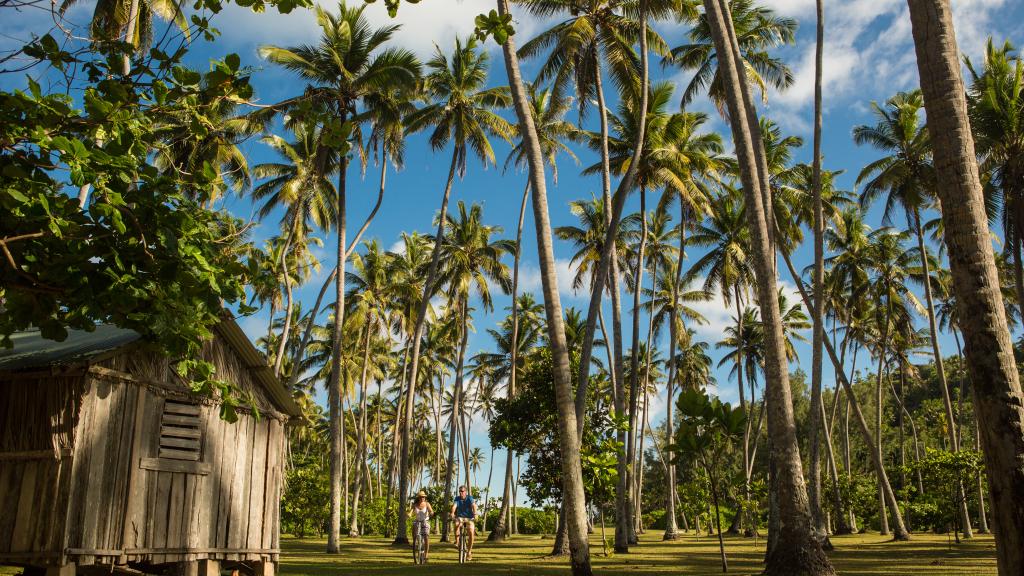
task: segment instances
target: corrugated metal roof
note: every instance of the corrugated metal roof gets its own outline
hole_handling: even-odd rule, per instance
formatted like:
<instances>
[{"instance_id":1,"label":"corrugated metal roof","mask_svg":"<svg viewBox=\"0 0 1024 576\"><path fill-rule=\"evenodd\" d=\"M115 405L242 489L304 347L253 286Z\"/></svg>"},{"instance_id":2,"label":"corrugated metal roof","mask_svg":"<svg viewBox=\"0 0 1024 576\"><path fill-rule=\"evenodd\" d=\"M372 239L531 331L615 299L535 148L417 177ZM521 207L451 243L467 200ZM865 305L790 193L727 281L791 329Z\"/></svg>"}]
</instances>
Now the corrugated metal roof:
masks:
<instances>
[{"instance_id":1,"label":"corrugated metal roof","mask_svg":"<svg viewBox=\"0 0 1024 576\"><path fill-rule=\"evenodd\" d=\"M29 330L11 335L14 346L11 350L0 348L0 370L18 370L72 364L106 352L112 351L138 340L141 336L136 332L109 325L98 325L94 331L69 330L67 338L62 342L53 341L42 337L38 329Z\"/></svg>"},{"instance_id":2,"label":"corrugated metal roof","mask_svg":"<svg viewBox=\"0 0 1024 576\"><path fill-rule=\"evenodd\" d=\"M0 349L0 370L10 371L47 368L57 365L70 365L88 360L98 355L116 350L141 338L137 332L108 325L98 325L93 332L69 330L67 338L61 343L43 338L38 329L15 333L11 337L15 347L11 349ZM224 314L216 332L223 336L267 392L277 407L290 416L301 416L301 412L279 378L275 377L267 364L266 357L257 350L230 314Z\"/></svg>"}]
</instances>

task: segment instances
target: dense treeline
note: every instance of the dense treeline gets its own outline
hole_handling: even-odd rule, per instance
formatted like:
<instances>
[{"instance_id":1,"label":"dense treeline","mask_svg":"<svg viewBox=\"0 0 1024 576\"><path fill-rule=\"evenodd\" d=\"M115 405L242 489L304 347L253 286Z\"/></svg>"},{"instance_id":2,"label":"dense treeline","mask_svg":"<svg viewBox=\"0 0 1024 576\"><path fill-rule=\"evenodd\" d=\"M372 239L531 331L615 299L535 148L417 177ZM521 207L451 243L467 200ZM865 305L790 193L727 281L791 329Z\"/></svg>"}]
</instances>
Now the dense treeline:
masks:
<instances>
[{"instance_id":1,"label":"dense treeline","mask_svg":"<svg viewBox=\"0 0 1024 576\"><path fill-rule=\"evenodd\" d=\"M923 87L872 105L873 122L853 129L853 139L878 157L866 166L821 166L821 1L814 152L810 165L793 160L804 142L761 114L754 99L793 84L792 71L771 51L794 41L797 23L749 0L517 1L515 7L554 23L534 38L519 38L505 0L476 20L477 34L441 47L425 62L393 40L397 25L372 26L361 2L316 8L318 35L306 45L261 47L260 57L301 79L302 87L280 103L254 106L250 70L231 54L201 74L181 64L193 38L217 36L210 23L220 3L162 4L100 0L87 39L46 34L3 60L49 67L59 89L2 91L2 334L36 325L51 339L105 321L139 330L170 355L195 386L236 402L245 402L206 365L190 359L226 304L243 313L266 309L271 319L258 343L305 412L305 425L292 428L282 528L297 534L328 534L328 552L337 552L339 536L380 533L407 541L406 498L422 486L441 510L458 483L474 487L492 541L519 532L555 532L554 553L570 554L574 574L590 573L587 531L601 530L617 552L626 553L644 530L696 530L767 535L766 574L830 574L828 534L872 529L906 540L914 530L953 531L958 537L997 528L1001 569L1020 559L1024 530L1009 503L1024 490L1020 377L1008 335L1024 304L1020 207L1024 190L1024 66L1012 45L989 42L982 62L966 61L968 84L961 85L947 2L910 0ZM388 171L403 168L407 137L419 132L448 168L431 233L404 232L393 250L369 232L386 193ZM516 231L491 224L480 202L449 200L467 171L500 164L527 171ZM555 178L574 159L602 193L569 204L575 224L551 228L545 171ZM554 268L553 239L572 247L573 285L591 295L588 309L561 308ZM380 175L376 205L364 223L347 221L349 178L359 171ZM278 233L258 247L244 224L220 207L229 194L246 195ZM701 341L699 303L719 299L734 316L719 339ZM520 246L533 228L543 284L538 295L522 290ZM732 140L708 130L710 117L687 107L706 96L726 121ZM469 334L487 315L495 319L489 351L469 350ZM508 86L487 83L492 62L483 44L499 42ZM276 160L251 166L239 145L256 138L276 154ZM687 86L649 80L657 63L693 73ZM296 294L324 265L332 266L312 305ZM650 24L675 19L687 27L680 37L662 37ZM791 257L802 244L814 244L814 262L800 270ZM475 446L469 430L482 423L489 429L489 446ZM798 340L809 341L814 357L795 366ZM855 190L839 190L838 174L856 171ZM990 221L1002 251L994 256L985 223ZM536 77L524 82L518 60L528 61ZM494 308L498 291L512 296L508 309ZM434 527L446 541L449 521L442 514ZM504 478L493 478L495 458L505 458ZM926 3L942 17L922 21ZM664 421L651 414L663 394ZM798 286L795 294L780 289L780 278ZM278 2L282 13L304 4ZM315 257L329 241L329 260Z\"/></svg>"}]
</instances>

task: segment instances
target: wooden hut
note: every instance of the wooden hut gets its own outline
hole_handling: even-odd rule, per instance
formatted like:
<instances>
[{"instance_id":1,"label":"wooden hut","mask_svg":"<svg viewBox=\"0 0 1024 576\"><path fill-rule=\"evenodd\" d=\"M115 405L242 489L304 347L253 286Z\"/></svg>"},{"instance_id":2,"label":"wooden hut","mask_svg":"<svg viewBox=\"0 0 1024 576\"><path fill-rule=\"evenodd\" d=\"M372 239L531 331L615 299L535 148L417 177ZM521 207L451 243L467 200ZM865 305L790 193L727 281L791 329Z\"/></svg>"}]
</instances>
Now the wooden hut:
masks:
<instances>
[{"instance_id":1,"label":"wooden hut","mask_svg":"<svg viewBox=\"0 0 1024 576\"><path fill-rule=\"evenodd\" d=\"M216 327L214 338L205 345L201 356L215 365L219 377L233 383L256 409L240 408L237 423L220 420L217 399L192 393L164 356L142 345L138 333L102 325L93 332L72 331L64 342L49 341L32 331L13 335L14 349L0 351L0 563L26 566L26 572L60 576L121 567L149 572L170 570L182 575L217 574L223 569L247 569L262 576L273 574L279 557L279 507L285 455L285 423L301 412L236 322L228 317Z\"/></svg>"}]
</instances>

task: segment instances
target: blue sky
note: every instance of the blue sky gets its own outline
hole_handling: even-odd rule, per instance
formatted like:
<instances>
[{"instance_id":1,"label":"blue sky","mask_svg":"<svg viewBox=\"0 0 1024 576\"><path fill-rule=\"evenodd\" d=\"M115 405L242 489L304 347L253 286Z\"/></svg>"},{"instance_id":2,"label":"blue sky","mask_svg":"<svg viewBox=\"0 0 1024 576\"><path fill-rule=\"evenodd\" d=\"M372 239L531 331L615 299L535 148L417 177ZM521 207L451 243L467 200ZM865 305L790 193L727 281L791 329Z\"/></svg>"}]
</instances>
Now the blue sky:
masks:
<instances>
[{"instance_id":1,"label":"blue sky","mask_svg":"<svg viewBox=\"0 0 1024 576\"><path fill-rule=\"evenodd\" d=\"M852 144L851 131L856 124L874 123L869 107L872 100L883 101L898 91L916 87L917 73L906 5L902 0L826 0L823 155L825 169L846 171L837 181L842 189L852 190L856 173L878 154ZM256 69L253 76L258 102L271 103L298 93L304 85L295 76L261 60L255 51L262 44L291 45L315 41L318 35L312 11L300 11L284 17L275 13L256 14L229 4L213 23L223 33L215 43L196 42L189 57L197 67L233 51L240 55L243 63ZM451 150L432 153L421 134L408 139L405 169L397 174L390 170L383 208L365 238L378 238L385 248L394 245L403 231L427 232L440 201ZM761 3L801 22L796 43L775 52L794 70L796 83L783 93L770 92L761 112L779 123L785 133L803 137L807 144L797 153L797 161L809 161L814 69L814 0L766 0ZM403 3L396 23L403 25L394 39L427 60L437 45L447 52L455 37L472 33L474 17L495 7L489 0L425 0L416 5ZM505 236L513 238L525 174L500 170L510 145L494 142L499 167L470 162L465 179L456 182L451 201L482 202L486 222L505 227ZM1012 0L962 0L953 2L959 44L963 53L977 59L988 35L1024 44L1024 6ZM560 159L558 186L547 180L552 225L573 224L567 203L600 192L600 180L582 177L569 157ZM362 180L356 167L349 176L349 225L353 230L361 224L376 198L379 169L371 166ZM53 27L48 13L30 10L0 23L0 50L19 45L33 33L40 34ZM540 282L532 217L528 214L524 234L522 286L539 297ZM563 306L586 307L588 294L571 292L570 246L556 241L555 248ZM715 344L733 313L717 301L700 306L710 323L697 329L699 337ZM493 346L485 331L502 316L509 297L495 298L496 315L473 319L477 330L468 344L470 354ZM552 23L532 19L513 6L518 44ZM699 98L689 109L709 113L708 129L722 133L730 149L728 130L706 98ZM651 79L676 82L678 97L689 78L689 73L654 66ZM671 47L685 42L686 27L663 23L656 26ZM492 57L491 84L507 83L498 47L490 41L487 47ZM241 320L251 338L266 333L267 312ZM255 141L244 144L252 165L273 158L266 147ZM735 383L728 380L725 368L715 371L723 399L736 400ZM247 199L228 199L225 205L240 218L249 219L254 209ZM320 275L297 293L308 310L324 277ZM85 24L92 12L92 2L84 2L69 13L71 23ZM365 13L377 25L389 23L382 1L368 6ZM276 216L256 227L255 237L259 242L276 232ZM334 263L331 254L335 239L330 235L320 256L326 273ZM652 426L662 420L665 406L660 399L652 401ZM0 88L24 84L23 75L0 76ZM811 262L809 245L795 254L799 269ZM583 167L598 160L592 152L576 147ZM798 356L809 371L810 348L798 342ZM487 447L483 429L475 426L473 444ZM955 353L951 335L941 338L945 354ZM503 456L495 461L495 478L502 478ZM880 210L873 209L868 222L879 227ZM832 369L826 361L825 383L831 387ZM525 62L525 77L533 77L533 64ZM626 209L639 209L635 196ZM700 251L692 250L690 263L700 256ZM793 290L786 274L782 285ZM624 321L629 321L628 309L624 308ZM712 350L716 364L721 354ZM45 72L32 70L37 78Z\"/></svg>"}]
</instances>

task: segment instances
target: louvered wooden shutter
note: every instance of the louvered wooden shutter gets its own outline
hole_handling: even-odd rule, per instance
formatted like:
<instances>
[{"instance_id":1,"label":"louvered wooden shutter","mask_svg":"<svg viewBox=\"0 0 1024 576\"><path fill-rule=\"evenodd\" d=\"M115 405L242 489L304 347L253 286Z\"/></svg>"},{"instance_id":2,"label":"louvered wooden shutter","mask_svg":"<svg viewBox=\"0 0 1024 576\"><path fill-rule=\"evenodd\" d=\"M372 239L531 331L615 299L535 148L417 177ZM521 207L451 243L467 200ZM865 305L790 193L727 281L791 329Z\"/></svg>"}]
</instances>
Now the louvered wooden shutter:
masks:
<instances>
[{"instance_id":1,"label":"louvered wooden shutter","mask_svg":"<svg viewBox=\"0 0 1024 576\"><path fill-rule=\"evenodd\" d=\"M167 399L164 404L161 425L159 457L168 459L198 461L201 456L200 408L198 405L171 399Z\"/></svg>"}]
</instances>

